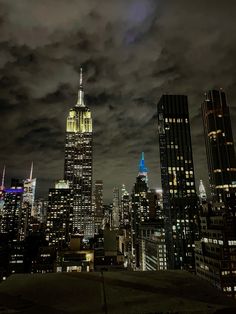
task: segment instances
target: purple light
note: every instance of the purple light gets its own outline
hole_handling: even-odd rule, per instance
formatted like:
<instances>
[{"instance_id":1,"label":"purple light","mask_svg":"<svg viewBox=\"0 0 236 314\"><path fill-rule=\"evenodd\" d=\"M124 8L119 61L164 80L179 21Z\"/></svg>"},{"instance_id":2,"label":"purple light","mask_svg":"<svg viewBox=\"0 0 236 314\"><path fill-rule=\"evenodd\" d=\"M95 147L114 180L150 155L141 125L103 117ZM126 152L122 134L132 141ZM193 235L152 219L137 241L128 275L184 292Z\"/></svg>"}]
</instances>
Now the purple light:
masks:
<instances>
[{"instance_id":1,"label":"purple light","mask_svg":"<svg viewBox=\"0 0 236 314\"><path fill-rule=\"evenodd\" d=\"M24 191L24 189L23 188L19 188L13 189L15 188L11 188L9 189L5 189L5 192L8 193L23 193Z\"/></svg>"}]
</instances>

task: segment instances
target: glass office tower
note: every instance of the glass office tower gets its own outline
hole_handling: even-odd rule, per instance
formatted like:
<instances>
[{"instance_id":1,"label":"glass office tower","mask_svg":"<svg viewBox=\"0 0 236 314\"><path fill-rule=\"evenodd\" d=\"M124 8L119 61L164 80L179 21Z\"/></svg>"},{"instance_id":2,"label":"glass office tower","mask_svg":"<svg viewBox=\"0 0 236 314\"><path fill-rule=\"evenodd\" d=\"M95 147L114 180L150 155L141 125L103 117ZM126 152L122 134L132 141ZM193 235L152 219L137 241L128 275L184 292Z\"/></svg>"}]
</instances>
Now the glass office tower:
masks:
<instances>
[{"instance_id":1,"label":"glass office tower","mask_svg":"<svg viewBox=\"0 0 236 314\"><path fill-rule=\"evenodd\" d=\"M181 95L163 95L160 100L157 107L158 111L158 120L159 140L160 156L161 176L163 195L163 208L165 219L165 224L167 251L168 269L183 269L194 270L194 242L198 236L196 220L197 208L197 196L195 186L194 170L192 153L192 149L187 96Z\"/></svg>"}]
</instances>

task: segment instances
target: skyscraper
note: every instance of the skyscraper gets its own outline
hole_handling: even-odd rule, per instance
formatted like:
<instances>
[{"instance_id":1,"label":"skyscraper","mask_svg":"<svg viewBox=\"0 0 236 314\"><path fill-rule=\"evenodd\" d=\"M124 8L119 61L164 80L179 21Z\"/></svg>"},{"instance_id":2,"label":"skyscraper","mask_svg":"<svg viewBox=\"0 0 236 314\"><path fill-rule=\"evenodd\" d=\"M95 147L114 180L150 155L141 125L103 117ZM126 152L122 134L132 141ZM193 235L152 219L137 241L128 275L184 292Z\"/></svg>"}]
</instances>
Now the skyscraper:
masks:
<instances>
[{"instance_id":1,"label":"skyscraper","mask_svg":"<svg viewBox=\"0 0 236 314\"><path fill-rule=\"evenodd\" d=\"M102 226L102 222L104 217L103 206L103 181L101 180L97 180L95 181L94 198L94 203L95 209L94 213L95 225L95 232L98 233L98 231Z\"/></svg>"},{"instance_id":2,"label":"skyscraper","mask_svg":"<svg viewBox=\"0 0 236 314\"><path fill-rule=\"evenodd\" d=\"M212 90L208 92L207 91L205 100L202 106L202 112L204 129L206 148L210 183L212 195L215 201L225 201L225 192L228 193L233 190L236 191L236 162L234 145L232 131L229 108L227 102L225 93L221 90Z\"/></svg>"},{"instance_id":3,"label":"skyscraper","mask_svg":"<svg viewBox=\"0 0 236 314\"><path fill-rule=\"evenodd\" d=\"M131 219L132 223L132 241L133 253L135 256L136 263L136 267L140 267L139 258L139 245L138 241L139 233L139 227L142 222L147 222L149 219L149 202L147 194L148 194L148 184L147 186L148 178L148 174L147 176L148 171L145 165L144 153L142 152L140 161L139 166L139 172L135 182L131 197L132 199Z\"/></svg>"},{"instance_id":4,"label":"skyscraper","mask_svg":"<svg viewBox=\"0 0 236 314\"><path fill-rule=\"evenodd\" d=\"M236 206L236 163L230 116L225 94L223 91L212 90L207 93L204 103L202 105L202 111L209 175L211 191L214 200L211 203L203 202L200 211L200 228L201 234L200 240L196 242L195 256L196 262L196 274L208 281L227 295L236 299Z\"/></svg>"},{"instance_id":5,"label":"skyscraper","mask_svg":"<svg viewBox=\"0 0 236 314\"><path fill-rule=\"evenodd\" d=\"M120 219L121 225L124 227L130 227L131 223L131 203L130 196L126 189L125 185L123 183L121 190L121 204Z\"/></svg>"},{"instance_id":6,"label":"skyscraper","mask_svg":"<svg viewBox=\"0 0 236 314\"><path fill-rule=\"evenodd\" d=\"M113 192L113 196L112 213L112 226L114 229L118 229L120 225L120 197L119 188L115 187L114 186Z\"/></svg>"},{"instance_id":7,"label":"skyscraper","mask_svg":"<svg viewBox=\"0 0 236 314\"><path fill-rule=\"evenodd\" d=\"M148 181L148 174L147 176L148 171L147 166L146 168L145 163L144 152L142 152L140 161L139 166L139 175L137 176L142 177L143 177L143 178L147 184Z\"/></svg>"},{"instance_id":8,"label":"skyscraper","mask_svg":"<svg viewBox=\"0 0 236 314\"><path fill-rule=\"evenodd\" d=\"M168 267L174 269L193 269L194 265L194 242L197 237L197 227L195 222L197 206L197 198L195 186L193 161L189 119L188 104L187 96L177 95L163 95L158 104L158 120L159 140L160 156L161 176L163 195L163 210L165 218L165 224L167 251Z\"/></svg>"},{"instance_id":9,"label":"skyscraper","mask_svg":"<svg viewBox=\"0 0 236 314\"><path fill-rule=\"evenodd\" d=\"M2 214L4 203L4 193L5 185L4 187L5 183L5 166L4 166L2 174L2 179L0 189L0 225L1 223Z\"/></svg>"},{"instance_id":10,"label":"skyscraper","mask_svg":"<svg viewBox=\"0 0 236 314\"><path fill-rule=\"evenodd\" d=\"M80 70L80 86L78 96L78 100L75 106L70 111L67 119L65 153L65 158L64 179L69 181L70 188L73 190L73 197L74 201L73 206L73 231L82 233L87 237L93 236L94 232L94 218L92 212L92 139L93 135L92 130L92 118L90 109L85 105L84 98L83 84L82 69Z\"/></svg>"},{"instance_id":11,"label":"skyscraper","mask_svg":"<svg viewBox=\"0 0 236 314\"><path fill-rule=\"evenodd\" d=\"M20 240L24 240L28 233L28 228L30 223L30 219L33 214L33 209L35 197L36 184L36 180L33 176L33 163L32 161L31 168L29 178L23 181L23 186L24 188L23 199L20 214L20 221L19 232Z\"/></svg>"},{"instance_id":12,"label":"skyscraper","mask_svg":"<svg viewBox=\"0 0 236 314\"><path fill-rule=\"evenodd\" d=\"M21 211L23 195L24 189L23 190L23 185L19 180L13 179L12 178L11 187L11 188L5 190L4 200L4 204L1 223L1 232L4 233L8 234L9 239L12 240L19 240L19 228L21 220Z\"/></svg>"},{"instance_id":13,"label":"skyscraper","mask_svg":"<svg viewBox=\"0 0 236 314\"><path fill-rule=\"evenodd\" d=\"M148 171L145 165L144 152L142 152L140 161L139 166L139 172L133 189L132 198L132 212L133 228L136 229L135 224L139 224L141 222L147 221L149 218L149 203L147 195L149 190L147 185L148 179Z\"/></svg>"}]
</instances>

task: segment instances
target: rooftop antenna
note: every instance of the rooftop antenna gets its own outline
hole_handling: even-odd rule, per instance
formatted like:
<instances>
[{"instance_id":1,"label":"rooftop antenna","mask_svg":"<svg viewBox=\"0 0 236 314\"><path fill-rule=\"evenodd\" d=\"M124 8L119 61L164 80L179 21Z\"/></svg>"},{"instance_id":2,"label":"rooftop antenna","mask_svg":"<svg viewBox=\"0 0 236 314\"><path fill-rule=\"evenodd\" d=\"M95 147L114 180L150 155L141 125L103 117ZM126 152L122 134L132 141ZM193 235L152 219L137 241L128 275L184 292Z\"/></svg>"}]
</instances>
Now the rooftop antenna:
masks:
<instances>
[{"instance_id":1,"label":"rooftop antenna","mask_svg":"<svg viewBox=\"0 0 236 314\"><path fill-rule=\"evenodd\" d=\"M3 172L2 173L2 177L1 188L3 189L4 188L5 180L5 175L6 167L4 164Z\"/></svg>"},{"instance_id":2,"label":"rooftop antenna","mask_svg":"<svg viewBox=\"0 0 236 314\"><path fill-rule=\"evenodd\" d=\"M33 174L33 162L32 160L31 167L29 180L32 180Z\"/></svg>"},{"instance_id":3,"label":"rooftop antenna","mask_svg":"<svg viewBox=\"0 0 236 314\"><path fill-rule=\"evenodd\" d=\"M78 98L76 106L84 107L85 106L84 103L84 98L83 83L83 70L81 66L80 68L80 84L78 94Z\"/></svg>"}]
</instances>

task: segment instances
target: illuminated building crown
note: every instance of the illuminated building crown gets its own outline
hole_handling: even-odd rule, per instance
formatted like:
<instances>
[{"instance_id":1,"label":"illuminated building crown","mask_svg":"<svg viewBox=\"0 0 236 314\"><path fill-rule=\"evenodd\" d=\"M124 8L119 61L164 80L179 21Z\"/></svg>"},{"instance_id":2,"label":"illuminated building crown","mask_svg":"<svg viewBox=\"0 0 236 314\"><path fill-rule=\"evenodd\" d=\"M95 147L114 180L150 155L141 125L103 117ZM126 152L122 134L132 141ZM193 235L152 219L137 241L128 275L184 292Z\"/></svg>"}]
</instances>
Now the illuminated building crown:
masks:
<instances>
[{"instance_id":1,"label":"illuminated building crown","mask_svg":"<svg viewBox=\"0 0 236 314\"><path fill-rule=\"evenodd\" d=\"M147 168L145 165L144 152L142 152L141 157L141 159L139 165L139 175L143 175L147 176L148 169Z\"/></svg>"},{"instance_id":2,"label":"illuminated building crown","mask_svg":"<svg viewBox=\"0 0 236 314\"><path fill-rule=\"evenodd\" d=\"M92 131L92 118L90 109L86 106L84 101L83 80L83 72L81 67L80 72L80 85L78 93L78 99L76 105L72 108L70 109L69 114L67 120L67 125L66 130L67 132L80 133L91 133Z\"/></svg>"}]
</instances>

